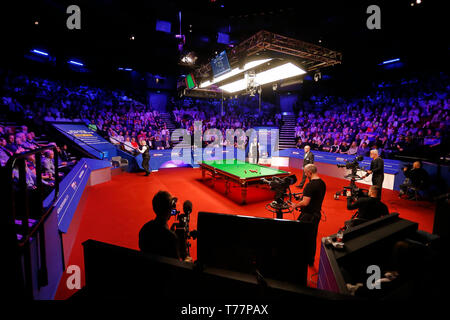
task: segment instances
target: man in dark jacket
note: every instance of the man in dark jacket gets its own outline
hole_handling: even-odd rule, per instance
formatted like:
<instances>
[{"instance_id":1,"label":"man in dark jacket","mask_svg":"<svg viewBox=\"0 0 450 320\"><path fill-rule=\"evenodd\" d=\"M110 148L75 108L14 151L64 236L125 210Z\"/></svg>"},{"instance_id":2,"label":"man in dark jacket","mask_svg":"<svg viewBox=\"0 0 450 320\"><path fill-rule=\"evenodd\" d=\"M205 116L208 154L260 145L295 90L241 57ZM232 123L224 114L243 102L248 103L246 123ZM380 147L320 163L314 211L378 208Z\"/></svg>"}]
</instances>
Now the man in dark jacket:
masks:
<instances>
[{"instance_id":1,"label":"man in dark jacket","mask_svg":"<svg viewBox=\"0 0 450 320\"><path fill-rule=\"evenodd\" d=\"M310 164L314 164L314 156L309 145L306 145L304 148L304 156L303 163L302 168L303 166L303 172L302 179L299 185L296 186L299 188L303 188L304 185L307 177L305 174L305 170L304 169L306 165Z\"/></svg>"},{"instance_id":2,"label":"man in dark jacket","mask_svg":"<svg viewBox=\"0 0 450 320\"><path fill-rule=\"evenodd\" d=\"M415 188L420 191L424 191L428 187L429 177L428 173L422 168L420 160L413 163L412 168L404 168L403 170L406 178L403 184L400 185L400 197L404 194L408 194L410 188Z\"/></svg>"},{"instance_id":3,"label":"man in dark jacket","mask_svg":"<svg viewBox=\"0 0 450 320\"><path fill-rule=\"evenodd\" d=\"M378 150L374 149L370 151L370 156L373 160L371 161L370 168L365 176L366 177L367 177L372 174L372 185L376 186L380 189L379 190L378 198L381 199L381 194L384 177L384 163L383 158L379 157Z\"/></svg>"}]
</instances>

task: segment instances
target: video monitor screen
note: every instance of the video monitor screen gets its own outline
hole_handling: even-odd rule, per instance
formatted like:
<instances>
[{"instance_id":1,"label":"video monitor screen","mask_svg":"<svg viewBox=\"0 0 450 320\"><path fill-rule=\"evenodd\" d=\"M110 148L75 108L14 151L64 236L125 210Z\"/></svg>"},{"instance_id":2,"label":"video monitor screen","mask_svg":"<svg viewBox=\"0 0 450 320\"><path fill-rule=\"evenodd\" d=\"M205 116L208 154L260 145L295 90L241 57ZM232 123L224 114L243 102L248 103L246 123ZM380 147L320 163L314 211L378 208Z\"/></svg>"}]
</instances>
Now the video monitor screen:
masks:
<instances>
[{"instance_id":1,"label":"video monitor screen","mask_svg":"<svg viewBox=\"0 0 450 320\"><path fill-rule=\"evenodd\" d=\"M211 64L214 78L215 77L217 77L230 71L231 70L227 55L225 50L218 55L213 59L211 60Z\"/></svg>"},{"instance_id":2,"label":"video monitor screen","mask_svg":"<svg viewBox=\"0 0 450 320\"><path fill-rule=\"evenodd\" d=\"M186 88L191 89L195 88L197 85L193 74L192 73L187 75L186 76L185 80Z\"/></svg>"}]
</instances>

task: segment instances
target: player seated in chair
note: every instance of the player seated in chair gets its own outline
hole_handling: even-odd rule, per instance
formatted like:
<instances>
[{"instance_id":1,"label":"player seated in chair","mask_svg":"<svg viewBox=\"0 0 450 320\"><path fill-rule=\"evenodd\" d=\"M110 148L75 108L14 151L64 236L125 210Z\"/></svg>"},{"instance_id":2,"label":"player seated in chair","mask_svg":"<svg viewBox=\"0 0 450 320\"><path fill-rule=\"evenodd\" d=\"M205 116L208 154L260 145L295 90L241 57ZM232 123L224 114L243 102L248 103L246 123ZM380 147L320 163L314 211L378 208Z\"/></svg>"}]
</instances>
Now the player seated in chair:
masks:
<instances>
[{"instance_id":1,"label":"player seated in chair","mask_svg":"<svg viewBox=\"0 0 450 320\"><path fill-rule=\"evenodd\" d=\"M357 213L353 216L351 220L345 222L346 227L350 228L363 223L389 214L389 211L386 205L382 203L378 196L379 192L379 187L374 185L369 188L368 197L359 197L356 202L350 190L347 191L347 210L353 210L358 209Z\"/></svg>"}]
</instances>

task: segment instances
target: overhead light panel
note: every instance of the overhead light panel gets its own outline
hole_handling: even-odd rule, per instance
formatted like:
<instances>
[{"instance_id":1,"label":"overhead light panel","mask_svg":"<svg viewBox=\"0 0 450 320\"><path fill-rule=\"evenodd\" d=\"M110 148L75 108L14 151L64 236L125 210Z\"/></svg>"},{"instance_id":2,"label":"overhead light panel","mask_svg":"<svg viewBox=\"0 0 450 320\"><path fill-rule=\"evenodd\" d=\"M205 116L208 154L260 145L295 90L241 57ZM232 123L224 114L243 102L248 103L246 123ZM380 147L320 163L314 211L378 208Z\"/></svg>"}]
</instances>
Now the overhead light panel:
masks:
<instances>
[{"instance_id":1,"label":"overhead light panel","mask_svg":"<svg viewBox=\"0 0 450 320\"><path fill-rule=\"evenodd\" d=\"M69 60L68 63L79 66L84 66L84 64L80 62L73 60Z\"/></svg>"},{"instance_id":2,"label":"overhead light panel","mask_svg":"<svg viewBox=\"0 0 450 320\"><path fill-rule=\"evenodd\" d=\"M265 63L273 59L268 58L270 59L265 59L252 61L245 64L243 69L235 68L231 70L231 71L216 78L215 78L211 81L207 81L200 84L199 88L204 88L216 83L220 82L234 76L246 71L257 66Z\"/></svg>"},{"instance_id":3,"label":"overhead light panel","mask_svg":"<svg viewBox=\"0 0 450 320\"><path fill-rule=\"evenodd\" d=\"M286 63L286 64L264 71L256 74L255 79L255 83L258 85L263 85L285 79L301 75L307 72L292 63ZM247 84L245 79L241 79L234 82L221 86L220 89L231 93L241 91L247 89Z\"/></svg>"},{"instance_id":4,"label":"overhead light panel","mask_svg":"<svg viewBox=\"0 0 450 320\"><path fill-rule=\"evenodd\" d=\"M40 50L34 49L30 51L33 52L33 53L45 56L46 56L50 55L46 52Z\"/></svg>"},{"instance_id":5,"label":"overhead light panel","mask_svg":"<svg viewBox=\"0 0 450 320\"><path fill-rule=\"evenodd\" d=\"M384 61L378 65L383 65L392 63L400 61L400 58L397 58L393 59Z\"/></svg>"}]
</instances>

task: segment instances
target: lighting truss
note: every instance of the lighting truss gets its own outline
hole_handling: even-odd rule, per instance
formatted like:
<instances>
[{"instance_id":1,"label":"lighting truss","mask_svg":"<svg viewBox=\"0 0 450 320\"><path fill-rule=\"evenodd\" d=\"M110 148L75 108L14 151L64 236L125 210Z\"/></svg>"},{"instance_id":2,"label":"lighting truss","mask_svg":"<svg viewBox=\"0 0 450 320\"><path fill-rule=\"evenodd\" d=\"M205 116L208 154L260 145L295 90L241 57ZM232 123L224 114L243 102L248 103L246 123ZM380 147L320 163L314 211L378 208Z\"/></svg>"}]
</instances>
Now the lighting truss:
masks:
<instances>
[{"instance_id":1,"label":"lighting truss","mask_svg":"<svg viewBox=\"0 0 450 320\"><path fill-rule=\"evenodd\" d=\"M240 60L255 56L264 51L266 57L273 53L273 55L280 55L291 60L295 60L308 72L321 68L327 67L342 63L342 53L331 50L321 46L309 43L263 30L257 33L228 51L227 53L230 65L238 65ZM196 70L196 74L197 78L211 77L211 66L209 63L201 66Z\"/></svg>"}]
</instances>

